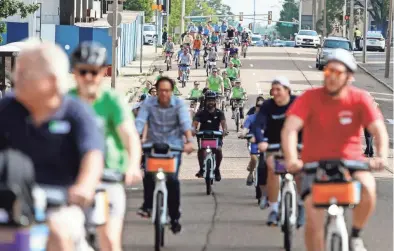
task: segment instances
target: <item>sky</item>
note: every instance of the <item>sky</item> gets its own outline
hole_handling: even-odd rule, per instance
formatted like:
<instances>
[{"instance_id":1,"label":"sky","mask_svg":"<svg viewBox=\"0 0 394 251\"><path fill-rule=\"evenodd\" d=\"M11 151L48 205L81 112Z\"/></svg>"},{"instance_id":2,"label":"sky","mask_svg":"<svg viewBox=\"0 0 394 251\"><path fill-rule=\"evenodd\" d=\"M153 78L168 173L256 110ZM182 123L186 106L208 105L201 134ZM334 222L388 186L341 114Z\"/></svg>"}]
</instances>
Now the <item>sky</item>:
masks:
<instances>
[{"instance_id":1,"label":"sky","mask_svg":"<svg viewBox=\"0 0 394 251\"><path fill-rule=\"evenodd\" d=\"M274 20L278 20L280 15L280 12L282 4L279 4L279 0L223 0L223 3L228 5L231 7L231 11L235 14L240 14L238 13L243 11L244 15L249 14L253 14L254 10L254 1L256 1L256 14L268 14L268 11L272 11L272 15L273 15L272 19ZM246 17L244 17L243 25L253 21L253 17L247 17L251 19L246 19ZM263 26L267 24L267 22L259 21L255 21L258 22L263 22ZM260 19L263 17L256 17L256 19Z\"/></svg>"}]
</instances>

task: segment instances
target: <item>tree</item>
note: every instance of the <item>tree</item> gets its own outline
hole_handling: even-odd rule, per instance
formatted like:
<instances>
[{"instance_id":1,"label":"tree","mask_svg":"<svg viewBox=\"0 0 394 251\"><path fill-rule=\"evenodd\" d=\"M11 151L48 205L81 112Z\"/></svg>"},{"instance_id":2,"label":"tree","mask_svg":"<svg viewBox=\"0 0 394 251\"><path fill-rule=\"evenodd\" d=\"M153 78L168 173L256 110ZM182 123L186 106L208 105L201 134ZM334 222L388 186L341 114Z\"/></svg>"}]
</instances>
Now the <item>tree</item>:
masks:
<instances>
[{"instance_id":1,"label":"tree","mask_svg":"<svg viewBox=\"0 0 394 251\"><path fill-rule=\"evenodd\" d=\"M39 5L37 4L25 4L22 2L15 0L1 0L0 3L0 20L5 19L8 17L13 16L19 14L22 18L26 18L28 14L34 13L39 7ZM6 26L4 22L0 22L0 34L6 32ZM3 39L1 35L0 36L0 44L3 40Z\"/></svg>"},{"instance_id":2,"label":"tree","mask_svg":"<svg viewBox=\"0 0 394 251\"><path fill-rule=\"evenodd\" d=\"M338 22L341 26L342 25L343 9L342 11L343 4L343 0L326 0L326 4L327 12L326 20L327 28L326 26L327 32L329 35L332 31L334 22ZM323 22L324 14L324 9L322 14L323 18L317 21L317 25L316 25L318 34L319 33L323 33L323 28L324 20Z\"/></svg>"},{"instance_id":3,"label":"tree","mask_svg":"<svg viewBox=\"0 0 394 251\"><path fill-rule=\"evenodd\" d=\"M299 9L294 0L288 0L283 4L283 8L280 13L280 17L279 21L283 21L292 22L293 18L298 20L299 10ZM288 38L292 35L297 32L298 28L299 27L294 25L291 27L284 27L281 23L277 23L276 26L277 26L277 30L281 35L282 36Z\"/></svg>"},{"instance_id":4,"label":"tree","mask_svg":"<svg viewBox=\"0 0 394 251\"><path fill-rule=\"evenodd\" d=\"M372 0L370 1L369 2L368 11L370 15L370 17L374 20L376 27L376 29L382 31L382 34L385 36L388 27L389 9L389 1L391 0ZM364 8L364 1L356 0L355 5L357 5L363 8Z\"/></svg>"},{"instance_id":5,"label":"tree","mask_svg":"<svg viewBox=\"0 0 394 251\"><path fill-rule=\"evenodd\" d=\"M154 3L153 0L126 0L124 3L124 8L125 10L140 11L144 11L145 13L145 20L146 22L150 22L152 18L153 14L152 5Z\"/></svg>"}]
</instances>

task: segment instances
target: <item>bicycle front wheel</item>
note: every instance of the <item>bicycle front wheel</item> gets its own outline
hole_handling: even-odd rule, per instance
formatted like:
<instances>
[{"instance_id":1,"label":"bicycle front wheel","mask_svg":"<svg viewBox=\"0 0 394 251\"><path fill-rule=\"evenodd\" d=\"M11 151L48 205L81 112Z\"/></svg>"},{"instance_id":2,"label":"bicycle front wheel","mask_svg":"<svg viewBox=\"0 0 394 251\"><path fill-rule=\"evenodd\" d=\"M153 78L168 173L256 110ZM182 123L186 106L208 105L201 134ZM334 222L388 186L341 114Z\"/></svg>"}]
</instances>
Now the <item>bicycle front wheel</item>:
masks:
<instances>
[{"instance_id":1,"label":"bicycle front wheel","mask_svg":"<svg viewBox=\"0 0 394 251\"><path fill-rule=\"evenodd\" d=\"M287 193L283 201L285 209L284 216L284 224L282 228L284 232L284 246L286 251L291 251L292 247L292 242L295 229L295 225L291 224L290 219L293 209L291 208L292 202L292 197L290 193Z\"/></svg>"},{"instance_id":2,"label":"bicycle front wheel","mask_svg":"<svg viewBox=\"0 0 394 251\"><path fill-rule=\"evenodd\" d=\"M164 198L163 193L159 192L157 194L156 201L157 199L156 207L155 224L154 229L155 227L155 251L160 251L160 249L163 245L164 247L164 227L161 221L161 216L163 212Z\"/></svg>"},{"instance_id":3,"label":"bicycle front wheel","mask_svg":"<svg viewBox=\"0 0 394 251\"><path fill-rule=\"evenodd\" d=\"M209 195L210 195L212 191L212 186L211 188L212 183L212 179L211 174L212 163L211 159L208 159L206 162L205 178L206 188L206 194Z\"/></svg>"}]
</instances>

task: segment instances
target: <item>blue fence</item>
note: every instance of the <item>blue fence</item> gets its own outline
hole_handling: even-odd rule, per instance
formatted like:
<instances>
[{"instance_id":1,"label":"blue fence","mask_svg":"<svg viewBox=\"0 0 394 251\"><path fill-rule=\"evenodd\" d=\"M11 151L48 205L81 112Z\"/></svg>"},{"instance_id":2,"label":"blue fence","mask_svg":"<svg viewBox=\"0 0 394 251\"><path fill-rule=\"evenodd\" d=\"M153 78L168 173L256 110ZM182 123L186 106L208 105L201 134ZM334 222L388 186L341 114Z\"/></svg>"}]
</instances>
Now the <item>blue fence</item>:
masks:
<instances>
[{"instance_id":1,"label":"blue fence","mask_svg":"<svg viewBox=\"0 0 394 251\"><path fill-rule=\"evenodd\" d=\"M55 25L55 35L54 33L55 42L61 46L70 57L73 50L77 47L80 42L93 40L99 42L106 47L108 56L107 63L110 66L112 62L112 37L109 35L108 28L87 27L83 27L64 25ZM119 40L118 47L118 57L117 68L123 67L136 59L140 46L142 46L140 42L141 26L139 17L133 23L122 23L120 26L122 30ZM6 34L0 34L4 40L0 45L20 41L28 37L28 23L23 23L7 22L7 30Z\"/></svg>"}]
</instances>

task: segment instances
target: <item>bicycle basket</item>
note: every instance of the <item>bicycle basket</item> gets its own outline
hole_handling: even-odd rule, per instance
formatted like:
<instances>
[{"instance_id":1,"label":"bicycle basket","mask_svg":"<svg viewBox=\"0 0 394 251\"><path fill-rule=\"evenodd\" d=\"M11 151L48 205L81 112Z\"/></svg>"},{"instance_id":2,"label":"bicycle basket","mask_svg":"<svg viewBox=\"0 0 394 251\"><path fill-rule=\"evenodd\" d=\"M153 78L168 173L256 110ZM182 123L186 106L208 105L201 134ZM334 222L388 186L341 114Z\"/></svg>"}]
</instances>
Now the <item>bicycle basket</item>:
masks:
<instances>
[{"instance_id":1,"label":"bicycle basket","mask_svg":"<svg viewBox=\"0 0 394 251\"><path fill-rule=\"evenodd\" d=\"M210 148L213 149L217 149L219 145L219 143L218 139L201 139L201 148L204 149Z\"/></svg>"},{"instance_id":2,"label":"bicycle basket","mask_svg":"<svg viewBox=\"0 0 394 251\"><path fill-rule=\"evenodd\" d=\"M311 189L312 195L312 201L316 207L328 207L334 203L339 206L346 206L355 205L359 204L361 197L361 184L357 181L351 181L349 182L341 182L325 183L321 183L317 182L313 184Z\"/></svg>"},{"instance_id":3,"label":"bicycle basket","mask_svg":"<svg viewBox=\"0 0 394 251\"><path fill-rule=\"evenodd\" d=\"M149 156L146 160L146 171L151 173L155 173L159 171L161 168L163 172L168 173L175 173L177 168L176 165L176 158L172 157L160 157Z\"/></svg>"}]
</instances>

